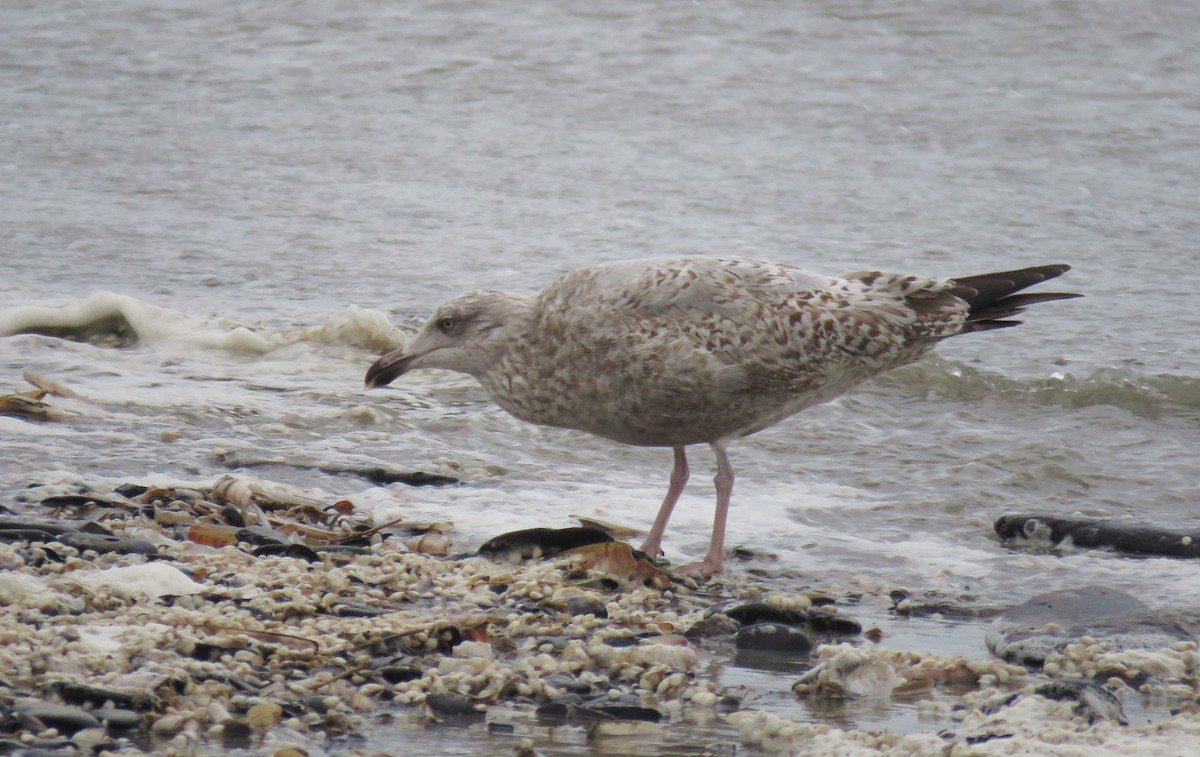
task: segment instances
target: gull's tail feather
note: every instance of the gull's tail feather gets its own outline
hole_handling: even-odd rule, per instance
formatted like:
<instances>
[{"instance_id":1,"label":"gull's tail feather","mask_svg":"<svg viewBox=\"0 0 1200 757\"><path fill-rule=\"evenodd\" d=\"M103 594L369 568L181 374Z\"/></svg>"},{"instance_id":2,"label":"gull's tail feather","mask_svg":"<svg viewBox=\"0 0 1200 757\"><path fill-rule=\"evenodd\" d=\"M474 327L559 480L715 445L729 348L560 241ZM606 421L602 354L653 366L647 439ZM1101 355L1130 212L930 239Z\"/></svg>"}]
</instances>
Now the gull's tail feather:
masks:
<instances>
[{"instance_id":1,"label":"gull's tail feather","mask_svg":"<svg viewBox=\"0 0 1200 757\"><path fill-rule=\"evenodd\" d=\"M1020 324L1021 320L1009 320L1012 316L1022 313L1027 306L1041 302L1082 297L1077 293L1053 292L1017 293L1033 285L1057 277L1071 269L1069 265L1057 264L957 278L953 280L954 287L951 292L966 301L969 306L967 321L960 334L1010 327Z\"/></svg>"}]
</instances>

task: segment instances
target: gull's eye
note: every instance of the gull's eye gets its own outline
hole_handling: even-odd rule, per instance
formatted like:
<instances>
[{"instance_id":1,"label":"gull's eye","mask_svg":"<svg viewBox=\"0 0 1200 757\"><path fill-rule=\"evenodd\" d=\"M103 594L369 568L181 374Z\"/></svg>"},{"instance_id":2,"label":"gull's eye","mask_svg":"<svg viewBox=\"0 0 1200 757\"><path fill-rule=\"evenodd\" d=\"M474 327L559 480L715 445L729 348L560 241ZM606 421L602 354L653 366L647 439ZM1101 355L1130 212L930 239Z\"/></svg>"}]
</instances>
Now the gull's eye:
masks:
<instances>
[{"instance_id":1,"label":"gull's eye","mask_svg":"<svg viewBox=\"0 0 1200 757\"><path fill-rule=\"evenodd\" d=\"M455 327L455 320L450 317L443 317L437 321L436 325L438 329L444 333L448 333Z\"/></svg>"}]
</instances>

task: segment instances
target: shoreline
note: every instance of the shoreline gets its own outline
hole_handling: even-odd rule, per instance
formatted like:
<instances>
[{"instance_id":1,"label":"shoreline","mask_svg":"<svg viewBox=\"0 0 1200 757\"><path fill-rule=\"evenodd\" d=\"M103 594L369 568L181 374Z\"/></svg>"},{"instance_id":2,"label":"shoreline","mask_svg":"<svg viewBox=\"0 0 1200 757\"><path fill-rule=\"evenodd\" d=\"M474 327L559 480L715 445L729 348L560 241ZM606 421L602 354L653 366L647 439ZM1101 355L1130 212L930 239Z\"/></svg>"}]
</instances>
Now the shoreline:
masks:
<instances>
[{"instance_id":1,"label":"shoreline","mask_svg":"<svg viewBox=\"0 0 1200 757\"><path fill-rule=\"evenodd\" d=\"M516 563L411 551L453 543L451 524L414 524L444 540L380 533L347 501L324 507L263 497L272 487L242 477L224 487L152 489L78 509L88 517L62 520L4 518L0 526L0 598L6 607L0 629L0 701L9 723L5 746L173 754L240 748L250 754L394 753L393 738L429 740L445 750L508 749L525 754L592 754L635 742L649 754L726 753L733 743L771 753L815 754L826 748L876 754L1004 754L1006 749L1076 745L1118 754L1131 743L1171 745L1200 733L1199 657L1193 640L1153 653L1080 645L1035 671L996 659L977 644L988 618L941 619L955 609L953 598L923 596L924 606L889 595L889 587L788 588L770 568L734 559L726 575L702 585L611 556L630 554L621 546ZM768 615L796 619L816 648L747 655L738 614L751 606ZM246 530L215 522L244 515L250 504L273 524L307 522L310 546L272 551L234 538ZM55 537L35 531L37 522L90 529ZM315 543L329 525L354 543ZM1093 684L1097 664L1128 672ZM1096 687L1063 692L1046 686L1057 681ZM1097 705L1112 697L1119 717ZM237 492L258 491L237 507Z\"/></svg>"}]
</instances>

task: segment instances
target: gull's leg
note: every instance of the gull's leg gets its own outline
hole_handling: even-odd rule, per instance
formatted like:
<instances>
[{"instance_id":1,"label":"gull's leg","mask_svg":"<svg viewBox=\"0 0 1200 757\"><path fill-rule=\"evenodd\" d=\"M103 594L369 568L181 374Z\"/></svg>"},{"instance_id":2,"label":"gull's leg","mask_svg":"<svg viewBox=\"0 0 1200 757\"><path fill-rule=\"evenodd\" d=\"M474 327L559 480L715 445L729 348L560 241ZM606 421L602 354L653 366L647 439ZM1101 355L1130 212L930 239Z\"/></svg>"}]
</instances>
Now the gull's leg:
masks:
<instances>
[{"instance_id":1,"label":"gull's leg","mask_svg":"<svg viewBox=\"0 0 1200 757\"><path fill-rule=\"evenodd\" d=\"M642 545L640 550L652 556L657 556L662 553L661 544L667 524L675 505L689 478L689 472L684 445L673 446L674 454L674 467L671 474L669 487L654 523L646 539Z\"/></svg>"},{"instance_id":2,"label":"gull's leg","mask_svg":"<svg viewBox=\"0 0 1200 757\"><path fill-rule=\"evenodd\" d=\"M707 554L702 561L683 566L675 572L697 575L707 578L723 571L724 561L724 541L729 506L734 480L734 473L728 458L723 440L709 443L716 457L717 471L714 481L716 492L716 507L710 544Z\"/></svg>"}]
</instances>

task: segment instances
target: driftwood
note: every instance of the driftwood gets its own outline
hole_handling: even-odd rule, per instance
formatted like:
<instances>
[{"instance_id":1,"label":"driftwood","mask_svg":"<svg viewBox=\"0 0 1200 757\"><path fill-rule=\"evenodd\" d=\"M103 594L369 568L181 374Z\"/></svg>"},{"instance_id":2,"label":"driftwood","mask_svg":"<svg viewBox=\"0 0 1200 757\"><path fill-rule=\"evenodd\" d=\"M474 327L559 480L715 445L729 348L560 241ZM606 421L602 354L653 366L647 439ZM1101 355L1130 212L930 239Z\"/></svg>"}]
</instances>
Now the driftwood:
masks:
<instances>
[{"instance_id":1,"label":"driftwood","mask_svg":"<svg viewBox=\"0 0 1200 757\"><path fill-rule=\"evenodd\" d=\"M995 520L994 529L1004 542L1023 542L1042 547L1058 546L1069 538L1069 545L1086 548L1108 547L1128 554L1182 557L1200 557L1200 531L1190 532L1156 527L1120 519L1103 519L1026 514L1006 514Z\"/></svg>"}]
</instances>

